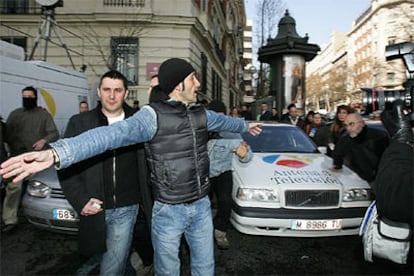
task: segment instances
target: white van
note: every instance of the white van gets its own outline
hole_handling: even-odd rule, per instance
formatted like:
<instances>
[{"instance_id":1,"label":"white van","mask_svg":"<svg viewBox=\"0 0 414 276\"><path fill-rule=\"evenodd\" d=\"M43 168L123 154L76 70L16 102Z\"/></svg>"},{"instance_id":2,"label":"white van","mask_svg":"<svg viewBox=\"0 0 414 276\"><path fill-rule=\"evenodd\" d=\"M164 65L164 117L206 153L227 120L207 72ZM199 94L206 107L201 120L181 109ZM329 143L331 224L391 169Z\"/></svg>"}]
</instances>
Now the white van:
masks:
<instances>
[{"instance_id":1,"label":"white van","mask_svg":"<svg viewBox=\"0 0 414 276\"><path fill-rule=\"evenodd\" d=\"M0 115L5 121L11 111L22 106L22 99L21 92L24 87L29 86L35 87L38 91L38 105L47 109L53 117L60 134L63 135L67 123L70 117L79 112L79 101L87 101L89 104L89 85L85 74L66 68L43 61L25 61L23 48L0 40Z\"/></svg>"}]
</instances>

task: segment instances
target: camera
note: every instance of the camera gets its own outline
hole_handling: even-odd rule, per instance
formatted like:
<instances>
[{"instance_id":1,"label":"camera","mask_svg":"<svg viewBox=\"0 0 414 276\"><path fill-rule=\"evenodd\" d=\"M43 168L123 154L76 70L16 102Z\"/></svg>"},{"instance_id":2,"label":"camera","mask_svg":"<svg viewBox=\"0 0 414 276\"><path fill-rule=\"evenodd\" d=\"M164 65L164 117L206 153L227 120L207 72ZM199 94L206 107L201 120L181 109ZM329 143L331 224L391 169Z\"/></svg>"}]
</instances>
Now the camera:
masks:
<instances>
[{"instance_id":1,"label":"camera","mask_svg":"<svg viewBox=\"0 0 414 276\"><path fill-rule=\"evenodd\" d=\"M385 56L387 61L400 58L403 59L407 72L407 81L403 83L404 89L398 90L389 90L365 88L361 88L362 91L366 92L363 99L363 103L365 114L369 114L377 110L385 110L393 101L401 99L404 103L404 108L409 111L409 115L410 121L414 121L414 98L413 100L414 92L414 43L410 42L402 42L404 43L394 44L386 46Z\"/></svg>"}]
</instances>

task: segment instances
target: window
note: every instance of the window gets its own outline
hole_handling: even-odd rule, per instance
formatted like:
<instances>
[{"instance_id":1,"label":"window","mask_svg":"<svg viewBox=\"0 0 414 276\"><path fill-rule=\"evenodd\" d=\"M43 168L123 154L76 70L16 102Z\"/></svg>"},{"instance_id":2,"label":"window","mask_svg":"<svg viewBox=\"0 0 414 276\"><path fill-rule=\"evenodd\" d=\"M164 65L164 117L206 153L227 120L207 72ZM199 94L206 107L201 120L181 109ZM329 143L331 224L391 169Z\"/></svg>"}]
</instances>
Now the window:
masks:
<instances>
[{"instance_id":1,"label":"window","mask_svg":"<svg viewBox=\"0 0 414 276\"><path fill-rule=\"evenodd\" d=\"M215 99L221 101L222 99L222 82L218 74L215 71L213 67L212 70L212 99Z\"/></svg>"},{"instance_id":2,"label":"window","mask_svg":"<svg viewBox=\"0 0 414 276\"><path fill-rule=\"evenodd\" d=\"M230 102L229 100L230 104L230 107L234 107L237 106L237 101L236 103L235 95L232 93L230 93Z\"/></svg>"},{"instance_id":3,"label":"window","mask_svg":"<svg viewBox=\"0 0 414 276\"><path fill-rule=\"evenodd\" d=\"M112 63L112 68L122 73L128 80L130 85L138 85L138 38L126 37L111 37L111 45L113 62Z\"/></svg>"},{"instance_id":4,"label":"window","mask_svg":"<svg viewBox=\"0 0 414 276\"><path fill-rule=\"evenodd\" d=\"M129 94L128 92L127 100L132 101L137 99L138 97L138 91L135 89L131 89L129 86L128 90Z\"/></svg>"},{"instance_id":5,"label":"window","mask_svg":"<svg viewBox=\"0 0 414 276\"><path fill-rule=\"evenodd\" d=\"M27 43L27 38L25 37L16 37L6 36L2 36L0 39L9 43L14 44L21 47L26 51Z\"/></svg>"},{"instance_id":6,"label":"window","mask_svg":"<svg viewBox=\"0 0 414 276\"><path fill-rule=\"evenodd\" d=\"M1 36L0 39L9 43L14 44L23 48L25 53L27 52L27 38L25 37L15 37L5 36Z\"/></svg>"},{"instance_id":7,"label":"window","mask_svg":"<svg viewBox=\"0 0 414 276\"><path fill-rule=\"evenodd\" d=\"M395 79L395 73L393 72L388 72L387 75L387 79L388 81L393 82Z\"/></svg>"},{"instance_id":8,"label":"window","mask_svg":"<svg viewBox=\"0 0 414 276\"><path fill-rule=\"evenodd\" d=\"M388 45L391 45L396 43L396 37L395 36L391 36L389 37L388 38Z\"/></svg>"},{"instance_id":9,"label":"window","mask_svg":"<svg viewBox=\"0 0 414 276\"><path fill-rule=\"evenodd\" d=\"M2 13L9 14L26 14L28 13L29 5L29 0L3 0L2 2L1 0L2 8Z\"/></svg>"},{"instance_id":10,"label":"window","mask_svg":"<svg viewBox=\"0 0 414 276\"><path fill-rule=\"evenodd\" d=\"M34 0L0 0L0 14L40 14L41 12L41 5L39 4ZM61 1L56 5L59 7L63 5L63 0L59 0Z\"/></svg>"},{"instance_id":11,"label":"window","mask_svg":"<svg viewBox=\"0 0 414 276\"><path fill-rule=\"evenodd\" d=\"M200 79L201 83L200 90L201 92L206 94L207 92L207 65L208 59L207 61L207 57L202 51L201 56L201 81Z\"/></svg>"}]
</instances>

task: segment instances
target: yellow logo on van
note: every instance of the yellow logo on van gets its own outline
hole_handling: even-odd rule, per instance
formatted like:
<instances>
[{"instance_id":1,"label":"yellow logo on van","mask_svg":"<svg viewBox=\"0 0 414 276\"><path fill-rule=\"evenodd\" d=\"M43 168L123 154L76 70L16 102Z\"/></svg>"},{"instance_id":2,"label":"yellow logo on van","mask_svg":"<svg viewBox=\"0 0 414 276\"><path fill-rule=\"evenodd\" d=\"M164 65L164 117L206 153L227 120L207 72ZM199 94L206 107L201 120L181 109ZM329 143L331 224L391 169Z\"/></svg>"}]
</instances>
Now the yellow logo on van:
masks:
<instances>
[{"instance_id":1,"label":"yellow logo on van","mask_svg":"<svg viewBox=\"0 0 414 276\"><path fill-rule=\"evenodd\" d=\"M44 89L40 89L40 92L47 106L47 108L53 117L55 116L56 112L56 105L54 100L51 94Z\"/></svg>"}]
</instances>

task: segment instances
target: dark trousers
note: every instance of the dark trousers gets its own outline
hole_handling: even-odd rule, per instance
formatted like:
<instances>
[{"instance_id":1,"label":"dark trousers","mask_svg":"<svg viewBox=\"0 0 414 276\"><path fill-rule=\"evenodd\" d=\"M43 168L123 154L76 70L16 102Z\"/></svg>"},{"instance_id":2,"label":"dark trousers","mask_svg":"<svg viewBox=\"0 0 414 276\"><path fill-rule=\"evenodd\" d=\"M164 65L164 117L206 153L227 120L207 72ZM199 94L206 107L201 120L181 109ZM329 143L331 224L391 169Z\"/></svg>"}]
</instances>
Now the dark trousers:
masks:
<instances>
[{"instance_id":1,"label":"dark trousers","mask_svg":"<svg viewBox=\"0 0 414 276\"><path fill-rule=\"evenodd\" d=\"M231 171L227 171L215 177L210 178L211 184L210 188L212 193L216 194L217 204L217 212L213 222L214 224L214 228L222 231L226 231L229 225L230 213L231 215L232 197L231 199L233 183L232 174Z\"/></svg>"},{"instance_id":2,"label":"dark trousers","mask_svg":"<svg viewBox=\"0 0 414 276\"><path fill-rule=\"evenodd\" d=\"M146 218L142 208L140 208L139 212L135 226L134 233L134 237L132 243L132 248L136 250L140 257L143 262L144 266L152 265L153 261L153 257L154 253L151 239L150 228L147 218Z\"/></svg>"},{"instance_id":3,"label":"dark trousers","mask_svg":"<svg viewBox=\"0 0 414 276\"><path fill-rule=\"evenodd\" d=\"M153 256L154 254L151 240L151 236L145 221L144 223L137 222L137 223L135 227L133 246L139 255L142 261L144 266L148 266L152 264L153 262Z\"/></svg>"}]
</instances>

